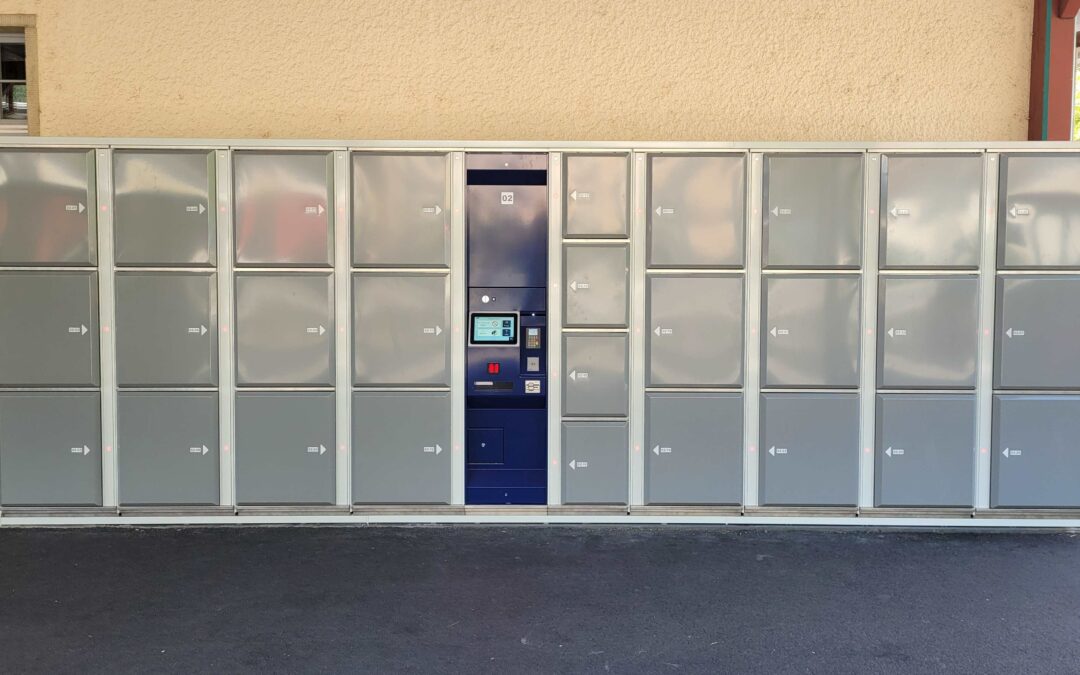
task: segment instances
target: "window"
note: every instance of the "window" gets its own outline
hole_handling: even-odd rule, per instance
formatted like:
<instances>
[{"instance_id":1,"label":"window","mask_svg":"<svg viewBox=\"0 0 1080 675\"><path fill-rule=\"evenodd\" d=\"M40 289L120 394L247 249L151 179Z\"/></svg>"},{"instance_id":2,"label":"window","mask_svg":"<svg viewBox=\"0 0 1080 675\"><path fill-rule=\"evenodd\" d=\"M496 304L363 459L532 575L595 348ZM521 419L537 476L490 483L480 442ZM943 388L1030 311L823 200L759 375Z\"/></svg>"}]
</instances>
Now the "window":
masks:
<instances>
[{"instance_id":1,"label":"window","mask_svg":"<svg viewBox=\"0 0 1080 675\"><path fill-rule=\"evenodd\" d=\"M0 134L27 134L29 112L28 105L25 35L21 32L0 32Z\"/></svg>"}]
</instances>

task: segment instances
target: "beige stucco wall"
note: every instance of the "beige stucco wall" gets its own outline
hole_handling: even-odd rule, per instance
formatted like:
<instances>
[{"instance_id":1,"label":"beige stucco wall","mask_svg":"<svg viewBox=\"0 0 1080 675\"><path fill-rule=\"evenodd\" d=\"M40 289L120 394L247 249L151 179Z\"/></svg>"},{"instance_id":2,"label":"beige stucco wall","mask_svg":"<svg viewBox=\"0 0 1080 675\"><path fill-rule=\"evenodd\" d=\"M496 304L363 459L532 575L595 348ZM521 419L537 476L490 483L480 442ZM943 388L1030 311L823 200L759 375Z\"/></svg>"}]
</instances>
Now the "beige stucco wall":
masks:
<instances>
[{"instance_id":1,"label":"beige stucco wall","mask_svg":"<svg viewBox=\"0 0 1080 675\"><path fill-rule=\"evenodd\" d=\"M1026 133L1032 0L338 0L0 0L0 12L37 14L40 127L42 135L456 139L891 140L1023 139Z\"/></svg>"}]
</instances>

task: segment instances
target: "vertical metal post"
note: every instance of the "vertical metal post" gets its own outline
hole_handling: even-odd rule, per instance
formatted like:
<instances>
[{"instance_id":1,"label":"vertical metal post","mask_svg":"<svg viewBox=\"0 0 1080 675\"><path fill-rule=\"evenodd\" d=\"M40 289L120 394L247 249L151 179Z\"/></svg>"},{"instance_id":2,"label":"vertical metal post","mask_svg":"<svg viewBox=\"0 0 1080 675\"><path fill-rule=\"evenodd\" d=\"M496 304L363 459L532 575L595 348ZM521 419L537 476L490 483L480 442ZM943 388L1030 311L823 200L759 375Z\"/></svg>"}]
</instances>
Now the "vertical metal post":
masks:
<instances>
[{"instance_id":1,"label":"vertical metal post","mask_svg":"<svg viewBox=\"0 0 1080 675\"><path fill-rule=\"evenodd\" d=\"M752 152L749 170L748 195L746 214L746 251L744 285L744 366L743 385L744 407L743 439L744 447L743 483L743 507L755 507L759 505L759 445L760 385L760 348L762 253L762 230L763 154Z\"/></svg>"},{"instance_id":2,"label":"vertical metal post","mask_svg":"<svg viewBox=\"0 0 1080 675\"><path fill-rule=\"evenodd\" d=\"M563 212L563 152L552 152L549 156L549 223L547 323L548 327L547 352L548 390L547 394L548 446L548 478L547 493L549 507L562 504L562 456L561 452L562 392L561 380L562 364L563 292L562 283L564 210Z\"/></svg>"},{"instance_id":3,"label":"vertical metal post","mask_svg":"<svg viewBox=\"0 0 1080 675\"><path fill-rule=\"evenodd\" d=\"M858 484L858 508L872 508L874 504L874 493L876 426L876 382L879 243L880 153L871 153L864 157L863 246L861 284L861 307L859 369L859 440L860 446Z\"/></svg>"},{"instance_id":4,"label":"vertical metal post","mask_svg":"<svg viewBox=\"0 0 1080 675\"><path fill-rule=\"evenodd\" d=\"M997 232L997 197L1000 159L998 153L989 153L984 156L984 172L982 192L980 261L978 295L978 337L976 385L976 434L975 509L985 509L990 508L992 411L993 403L994 328L995 314Z\"/></svg>"},{"instance_id":5,"label":"vertical metal post","mask_svg":"<svg viewBox=\"0 0 1080 675\"><path fill-rule=\"evenodd\" d=\"M350 357L352 341L352 329L350 317L351 255L351 193L348 161L350 157L345 150L334 151L333 177L334 206L331 216L332 229L334 236L334 301L337 338L335 342L335 430L337 449L335 466L336 488L336 505L346 507L351 504L352 423L351 408L352 403Z\"/></svg>"},{"instance_id":6,"label":"vertical metal post","mask_svg":"<svg viewBox=\"0 0 1080 675\"><path fill-rule=\"evenodd\" d=\"M466 267L465 197L466 193L464 161L464 151L451 152L451 224L450 235L451 333L450 337L451 359L450 395L451 399L451 505L465 505L465 430L466 358L465 333L467 288Z\"/></svg>"},{"instance_id":7,"label":"vertical metal post","mask_svg":"<svg viewBox=\"0 0 1080 675\"><path fill-rule=\"evenodd\" d=\"M219 422L219 501L222 506L235 506L235 461L234 457L235 435L235 361L234 338L235 334L233 292L234 287L232 233L233 226L231 152L227 149L215 150L216 174L217 227L217 299L219 323L218 344L219 384L218 388Z\"/></svg>"},{"instance_id":8,"label":"vertical metal post","mask_svg":"<svg viewBox=\"0 0 1080 675\"><path fill-rule=\"evenodd\" d=\"M102 456L102 503L105 508L118 506L117 471L117 400L115 324L115 280L113 227L112 149L98 149L96 153L97 221L98 291L100 335L100 381Z\"/></svg>"},{"instance_id":9,"label":"vertical metal post","mask_svg":"<svg viewBox=\"0 0 1080 675\"><path fill-rule=\"evenodd\" d=\"M645 505L645 457L643 449L645 445L645 342L644 338L646 269L646 246L647 162L647 153L634 153L631 168L631 205L630 252L631 258L630 281L630 384L629 429L631 441L630 474L630 507Z\"/></svg>"}]
</instances>

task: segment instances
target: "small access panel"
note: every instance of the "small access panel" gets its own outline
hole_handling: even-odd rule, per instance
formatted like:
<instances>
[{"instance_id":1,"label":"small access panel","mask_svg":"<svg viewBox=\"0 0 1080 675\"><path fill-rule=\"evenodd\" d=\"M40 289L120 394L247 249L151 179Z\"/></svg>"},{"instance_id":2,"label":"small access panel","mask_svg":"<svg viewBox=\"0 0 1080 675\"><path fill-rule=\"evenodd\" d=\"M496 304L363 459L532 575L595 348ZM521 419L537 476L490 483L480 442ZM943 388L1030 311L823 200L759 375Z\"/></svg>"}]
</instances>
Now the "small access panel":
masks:
<instances>
[{"instance_id":1,"label":"small access panel","mask_svg":"<svg viewBox=\"0 0 1080 675\"><path fill-rule=\"evenodd\" d=\"M993 436L991 472L991 508L1080 508L1080 456L1075 439L1080 438L1080 396L1066 396L998 395L993 398Z\"/></svg>"},{"instance_id":2,"label":"small access panel","mask_svg":"<svg viewBox=\"0 0 1080 675\"><path fill-rule=\"evenodd\" d=\"M547 333L548 157L544 154L492 154L467 155L467 233L468 279L466 429L466 504L545 504L547 500Z\"/></svg>"}]
</instances>

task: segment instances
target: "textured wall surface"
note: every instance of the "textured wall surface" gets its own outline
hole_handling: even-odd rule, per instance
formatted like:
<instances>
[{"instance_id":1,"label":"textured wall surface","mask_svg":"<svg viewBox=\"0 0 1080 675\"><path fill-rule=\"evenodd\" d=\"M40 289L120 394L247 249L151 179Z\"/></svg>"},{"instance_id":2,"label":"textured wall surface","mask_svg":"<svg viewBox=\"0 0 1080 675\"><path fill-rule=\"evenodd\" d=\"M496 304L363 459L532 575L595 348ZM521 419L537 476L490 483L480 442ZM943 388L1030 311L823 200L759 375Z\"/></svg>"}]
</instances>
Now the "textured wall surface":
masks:
<instances>
[{"instance_id":1,"label":"textured wall surface","mask_svg":"<svg viewBox=\"0 0 1080 675\"><path fill-rule=\"evenodd\" d=\"M1032 18L1032 0L540 0L514 3L481 0L0 0L0 12L37 14L40 85L40 127L42 135L361 138L380 139L959 140L1023 140L1026 134Z\"/></svg>"}]
</instances>

